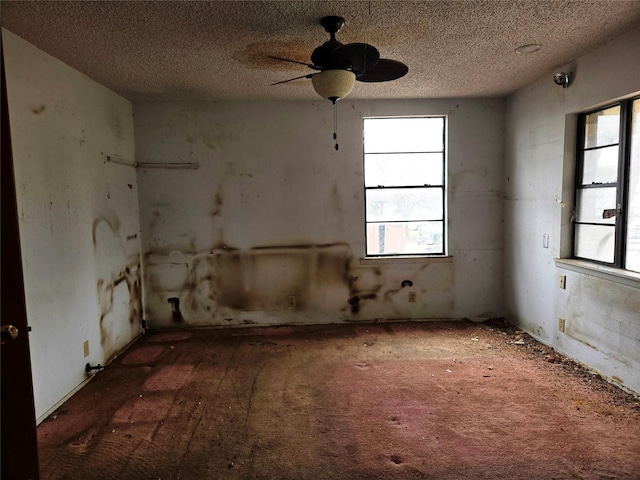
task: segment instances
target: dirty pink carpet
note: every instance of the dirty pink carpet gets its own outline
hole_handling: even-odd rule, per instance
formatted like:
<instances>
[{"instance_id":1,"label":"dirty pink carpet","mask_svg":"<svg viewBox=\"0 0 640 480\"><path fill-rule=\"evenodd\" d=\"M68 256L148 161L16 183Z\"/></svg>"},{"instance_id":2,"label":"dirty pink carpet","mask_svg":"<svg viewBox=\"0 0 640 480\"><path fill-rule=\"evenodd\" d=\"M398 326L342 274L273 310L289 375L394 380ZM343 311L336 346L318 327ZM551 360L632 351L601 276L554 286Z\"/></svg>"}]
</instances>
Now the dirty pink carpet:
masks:
<instances>
[{"instance_id":1,"label":"dirty pink carpet","mask_svg":"<svg viewBox=\"0 0 640 480\"><path fill-rule=\"evenodd\" d=\"M483 325L455 322L172 331L149 333L112 363L38 428L41 478L46 479L335 479L640 479L640 402L501 321Z\"/></svg>"}]
</instances>

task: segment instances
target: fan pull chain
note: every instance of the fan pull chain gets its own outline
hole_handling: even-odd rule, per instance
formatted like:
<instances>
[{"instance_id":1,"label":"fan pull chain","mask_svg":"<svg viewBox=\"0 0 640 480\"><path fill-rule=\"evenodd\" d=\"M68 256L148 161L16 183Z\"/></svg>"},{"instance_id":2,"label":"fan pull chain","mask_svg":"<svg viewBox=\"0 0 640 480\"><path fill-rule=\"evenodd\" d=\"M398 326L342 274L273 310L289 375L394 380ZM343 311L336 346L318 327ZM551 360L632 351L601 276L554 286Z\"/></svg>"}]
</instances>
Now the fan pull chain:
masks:
<instances>
[{"instance_id":1,"label":"fan pull chain","mask_svg":"<svg viewBox=\"0 0 640 480\"><path fill-rule=\"evenodd\" d=\"M335 147L336 152L339 148L339 146L337 142L337 102L333 101L334 124L334 129L333 138L335 142L336 140Z\"/></svg>"}]
</instances>

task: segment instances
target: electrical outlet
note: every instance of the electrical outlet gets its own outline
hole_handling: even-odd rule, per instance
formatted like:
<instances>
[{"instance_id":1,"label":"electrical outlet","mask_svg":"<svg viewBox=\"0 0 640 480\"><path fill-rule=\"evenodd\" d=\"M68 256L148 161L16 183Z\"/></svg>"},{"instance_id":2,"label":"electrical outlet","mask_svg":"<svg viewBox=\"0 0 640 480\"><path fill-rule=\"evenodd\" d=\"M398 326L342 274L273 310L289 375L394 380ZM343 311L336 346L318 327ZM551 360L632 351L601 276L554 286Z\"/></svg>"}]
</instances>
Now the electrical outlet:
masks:
<instances>
[{"instance_id":1,"label":"electrical outlet","mask_svg":"<svg viewBox=\"0 0 640 480\"><path fill-rule=\"evenodd\" d=\"M559 285L561 289L566 289L566 275L560 275L560 280Z\"/></svg>"},{"instance_id":2,"label":"electrical outlet","mask_svg":"<svg viewBox=\"0 0 640 480\"><path fill-rule=\"evenodd\" d=\"M89 346L89 342L88 340L83 343L84 358L88 357L90 353Z\"/></svg>"},{"instance_id":3,"label":"electrical outlet","mask_svg":"<svg viewBox=\"0 0 640 480\"><path fill-rule=\"evenodd\" d=\"M561 317L559 317L558 320L558 327L559 331L564 333L565 331L565 319Z\"/></svg>"},{"instance_id":4,"label":"electrical outlet","mask_svg":"<svg viewBox=\"0 0 640 480\"><path fill-rule=\"evenodd\" d=\"M416 301L416 292L414 291L409 291L408 296L408 301L411 303L415 303Z\"/></svg>"},{"instance_id":5,"label":"electrical outlet","mask_svg":"<svg viewBox=\"0 0 640 480\"><path fill-rule=\"evenodd\" d=\"M296 306L296 296L294 295L289 295L288 297L287 304L288 308L295 308Z\"/></svg>"}]
</instances>

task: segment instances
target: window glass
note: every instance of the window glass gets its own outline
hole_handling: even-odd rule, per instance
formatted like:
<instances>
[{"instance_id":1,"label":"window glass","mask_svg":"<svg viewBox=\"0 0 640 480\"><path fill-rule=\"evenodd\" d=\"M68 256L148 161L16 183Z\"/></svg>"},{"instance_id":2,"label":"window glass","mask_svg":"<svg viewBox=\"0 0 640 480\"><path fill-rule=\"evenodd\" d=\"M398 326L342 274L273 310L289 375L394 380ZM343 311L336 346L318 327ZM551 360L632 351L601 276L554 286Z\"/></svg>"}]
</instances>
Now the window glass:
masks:
<instances>
[{"instance_id":1,"label":"window glass","mask_svg":"<svg viewBox=\"0 0 640 480\"><path fill-rule=\"evenodd\" d=\"M575 232L575 244L576 256L596 260L601 262L612 263L614 259L615 230L613 226L591 225L577 225Z\"/></svg>"},{"instance_id":2,"label":"window glass","mask_svg":"<svg viewBox=\"0 0 640 480\"><path fill-rule=\"evenodd\" d=\"M629 195L628 208L626 246L626 269L640 272L640 99L636 99L632 105L632 123L630 145Z\"/></svg>"},{"instance_id":3,"label":"window glass","mask_svg":"<svg viewBox=\"0 0 640 480\"><path fill-rule=\"evenodd\" d=\"M603 218L603 211L616 208L616 193L617 189L614 187L607 187L605 188L594 188L579 190L577 193L577 221L588 223L598 223L615 224L616 217L607 218Z\"/></svg>"},{"instance_id":4,"label":"window glass","mask_svg":"<svg viewBox=\"0 0 640 480\"><path fill-rule=\"evenodd\" d=\"M412 152L443 152L444 130L444 117L432 117L430 118L384 118L366 119L365 136L365 153Z\"/></svg>"},{"instance_id":5,"label":"window glass","mask_svg":"<svg viewBox=\"0 0 640 480\"><path fill-rule=\"evenodd\" d=\"M443 172L442 153L401 153L399 154L365 154L365 183L366 187L385 186L410 186L443 185Z\"/></svg>"},{"instance_id":6,"label":"window glass","mask_svg":"<svg viewBox=\"0 0 640 480\"><path fill-rule=\"evenodd\" d=\"M618 169L619 149L616 145L594 150L589 150L584 152L583 174L581 183L585 185L603 183L617 183Z\"/></svg>"},{"instance_id":7,"label":"window glass","mask_svg":"<svg viewBox=\"0 0 640 480\"><path fill-rule=\"evenodd\" d=\"M586 114L585 129L585 139L584 148L586 149L608 145L617 144L619 140L620 112L620 106L616 106L587 115Z\"/></svg>"},{"instance_id":8,"label":"window glass","mask_svg":"<svg viewBox=\"0 0 640 480\"><path fill-rule=\"evenodd\" d=\"M445 253L445 117L404 117L400 118L364 118L364 165L366 254L372 256L395 255L441 255Z\"/></svg>"},{"instance_id":9,"label":"window glass","mask_svg":"<svg viewBox=\"0 0 640 480\"><path fill-rule=\"evenodd\" d=\"M392 254L399 255L404 254L408 251L418 251L428 254L444 254L444 226L442 220L437 222L373 223L367 223L367 250L370 255Z\"/></svg>"},{"instance_id":10,"label":"window glass","mask_svg":"<svg viewBox=\"0 0 640 480\"><path fill-rule=\"evenodd\" d=\"M408 189L394 188L392 189L374 189L366 191L367 217L368 222L388 221L425 220L441 220L443 215L442 192L441 188L414 188Z\"/></svg>"}]
</instances>

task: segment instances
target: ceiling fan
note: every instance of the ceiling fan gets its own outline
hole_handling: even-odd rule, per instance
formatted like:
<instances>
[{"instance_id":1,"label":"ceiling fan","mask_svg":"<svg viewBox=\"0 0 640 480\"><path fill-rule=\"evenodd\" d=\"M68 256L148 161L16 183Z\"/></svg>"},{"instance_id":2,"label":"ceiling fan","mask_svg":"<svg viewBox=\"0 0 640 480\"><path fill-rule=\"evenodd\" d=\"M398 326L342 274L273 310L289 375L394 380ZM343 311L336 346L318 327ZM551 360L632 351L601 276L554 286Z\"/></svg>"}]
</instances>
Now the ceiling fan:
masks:
<instances>
[{"instance_id":1,"label":"ceiling fan","mask_svg":"<svg viewBox=\"0 0 640 480\"><path fill-rule=\"evenodd\" d=\"M408 73L408 67L403 63L395 60L380 58L380 53L374 46L364 43L354 43L344 44L336 40L336 34L345 24L344 18L339 16L326 16L321 19L320 24L330 35L330 39L313 50L311 57L311 64L281 57L269 56L271 58L283 61L305 65L317 72L311 73L275 83L271 86L285 83L303 78L311 78L314 89L318 95L331 101L334 107L334 130L333 139L337 140L337 120L336 101L346 97L352 90L356 80L363 82L382 82L394 80L402 77ZM339 150L337 141L334 149Z\"/></svg>"},{"instance_id":2,"label":"ceiling fan","mask_svg":"<svg viewBox=\"0 0 640 480\"><path fill-rule=\"evenodd\" d=\"M330 35L330 39L314 50L311 56L312 64L274 56L269 57L279 60L305 65L318 72L304 75L274 83L276 85L303 78L311 78L315 91L321 96L330 100L334 103L338 100L345 97L351 92L356 80L362 82L382 82L394 80L402 77L407 74L408 68L404 63L395 60L380 58L380 53L374 46L364 43L354 43L344 44L336 39L336 34L345 24L345 18L338 16L326 16L321 19L320 24Z\"/></svg>"}]
</instances>

